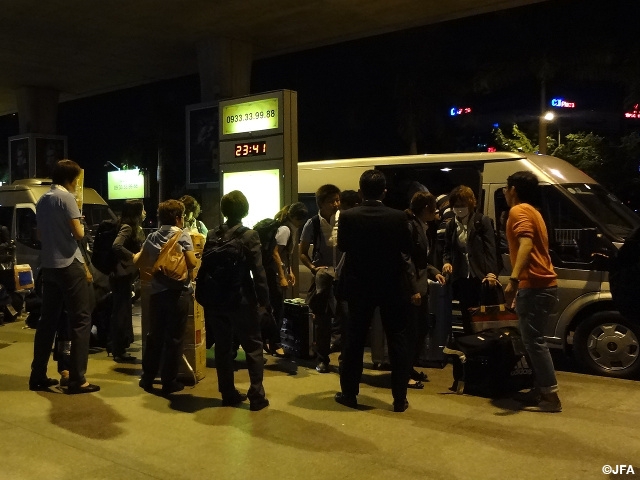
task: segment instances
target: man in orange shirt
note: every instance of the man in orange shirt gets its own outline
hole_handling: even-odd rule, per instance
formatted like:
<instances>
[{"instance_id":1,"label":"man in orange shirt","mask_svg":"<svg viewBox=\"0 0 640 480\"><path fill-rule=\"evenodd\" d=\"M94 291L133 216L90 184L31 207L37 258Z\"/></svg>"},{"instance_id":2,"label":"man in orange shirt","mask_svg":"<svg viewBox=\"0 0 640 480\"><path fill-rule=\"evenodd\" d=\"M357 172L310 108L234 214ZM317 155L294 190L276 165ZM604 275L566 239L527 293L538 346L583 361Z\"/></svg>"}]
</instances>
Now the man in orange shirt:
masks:
<instances>
[{"instance_id":1,"label":"man in orange shirt","mask_svg":"<svg viewBox=\"0 0 640 480\"><path fill-rule=\"evenodd\" d=\"M536 387L518 399L525 404L522 410L542 412L558 412L562 410L554 367L544 333L549 317L557 303L557 283L549 252L549 246L547 230L541 214L532 206L538 194L538 178L530 171L520 171L509 176L504 190L507 203L510 209L506 230L510 256L513 268L509 282L505 289L505 295L508 305L515 299L515 306L519 319L519 324L523 341L530 358L536 381Z\"/></svg>"}]
</instances>

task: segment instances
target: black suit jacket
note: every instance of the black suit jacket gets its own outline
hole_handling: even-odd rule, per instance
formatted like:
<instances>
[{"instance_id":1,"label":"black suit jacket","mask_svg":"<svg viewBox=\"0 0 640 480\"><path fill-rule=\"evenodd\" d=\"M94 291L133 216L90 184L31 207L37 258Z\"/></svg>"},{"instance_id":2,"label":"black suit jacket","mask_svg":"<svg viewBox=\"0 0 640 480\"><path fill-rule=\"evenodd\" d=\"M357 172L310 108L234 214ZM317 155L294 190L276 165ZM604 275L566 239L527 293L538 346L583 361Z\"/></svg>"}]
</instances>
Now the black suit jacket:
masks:
<instances>
[{"instance_id":1,"label":"black suit jacket","mask_svg":"<svg viewBox=\"0 0 640 480\"><path fill-rule=\"evenodd\" d=\"M366 201L360 206L341 212L338 225L338 247L346 255L341 280L344 280L344 291L348 299L359 298L371 300L376 299L392 299L398 301L409 296L408 280L403 255L409 255L411 251L411 238L407 223L407 218L404 212L390 208L377 201Z\"/></svg>"}]
</instances>

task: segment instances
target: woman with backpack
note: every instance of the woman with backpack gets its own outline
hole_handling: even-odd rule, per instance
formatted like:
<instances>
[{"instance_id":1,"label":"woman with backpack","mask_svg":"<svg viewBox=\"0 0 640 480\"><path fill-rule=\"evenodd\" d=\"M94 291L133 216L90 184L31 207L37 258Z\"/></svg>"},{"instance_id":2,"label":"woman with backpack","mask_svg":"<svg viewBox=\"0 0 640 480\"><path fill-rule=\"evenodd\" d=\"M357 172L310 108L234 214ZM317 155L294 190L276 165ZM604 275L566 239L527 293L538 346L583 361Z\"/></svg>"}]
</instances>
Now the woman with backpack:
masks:
<instances>
[{"instance_id":1,"label":"woman with backpack","mask_svg":"<svg viewBox=\"0 0 640 480\"><path fill-rule=\"evenodd\" d=\"M270 301L275 321L275 328L271 327L263 329L263 337L265 341L265 350L276 357L284 357L285 353L280 344L280 331L283 319L284 300L286 291L290 286L295 285L296 279L291 269L292 256L294 248L297 243L298 231L303 225L308 215L308 210L302 202L296 202L281 209L275 216L275 220L279 225L274 234L273 251L265 252L265 256L270 253L274 261L263 259L269 289Z\"/></svg>"},{"instance_id":2,"label":"woman with backpack","mask_svg":"<svg viewBox=\"0 0 640 480\"><path fill-rule=\"evenodd\" d=\"M132 341L132 284L138 271L133 262L133 255L139 252L144 239L143 231L141 226L146 216L142 200L130 199L124 203L118 225L118 232L112 246L112 250L116 259L115 272L109 277L112 291L112 312L110 322L110 345L107 350L116 362L134 363L137 359L125 352Z\"/></svg>"},{"instance_id":3,"label":"woman with backpack","mask_svg":"<svg viewBox=\"0 0 640 480\"><path fill-rule=\"evenodd\" d=\"M453 298L459 300L464 331L467 335L473 333L470 308L480 306L482 285L485 281L489 287L496 287L499 270L496 254L495 232L490 218L476 211L476 198L470 187L462 185L453 189L449 196L449 200L455 216L446 226L442 273L451 276Z\"/></svg>"}]
</instances>

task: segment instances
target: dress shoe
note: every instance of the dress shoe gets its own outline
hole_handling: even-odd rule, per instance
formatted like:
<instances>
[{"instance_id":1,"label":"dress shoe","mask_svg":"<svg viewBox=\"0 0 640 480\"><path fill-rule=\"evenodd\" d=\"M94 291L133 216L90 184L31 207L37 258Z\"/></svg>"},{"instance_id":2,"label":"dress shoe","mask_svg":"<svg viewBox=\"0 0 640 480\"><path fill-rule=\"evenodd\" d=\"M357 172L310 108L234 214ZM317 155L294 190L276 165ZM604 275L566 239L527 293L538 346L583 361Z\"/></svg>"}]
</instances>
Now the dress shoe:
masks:
<instances>
[{"instance_id":1,"label":"dress shoe","mask_svg":"<svg viewBox=\"0 0 640 480\"><path fill-rule=\"evenodd\" d=\"M232 393L227 395L223 395L222 402L222 406L236 406L247 400L247 395L240 393L237 389Z\"/></svg>"},{"instance_id":2,"label":"dress shoe","mask_svg":"<svg viewBox=\"0 0 640 480\"><path fill-rule=\"evenodd\" d=\"M67 394L75 394L92 393L100 391L100 386L88 383L87 385L82 386L74 385L70 385L67 390Z\"/></svg>"},{"instance_id":3,"label":"dress shoe","mask_svg":"<svg viewBox=\"0 0 640 480\"><path fill-rule=\"evenodd\" d=\"M409 383L407 384L407 388L414 389L424 389L424 385L421 381L417 381L414 383Z\"/></svg>"},{"instance_id":4,"label":"dress shoe","mask_svg":"<svg viewBox=\"0 0 640 480\"><path fill-rule=\"evenodd\" d=\"M259 411L269 406L269 401L265 397L261 397L261 398L253 400L250 401L250 411Z\"/></svg>"},{"instance_id":5,"label":"dress shoe","mask_svg":"<svg viewBox=\"0 0 640 480\"><path fill-rule=\"evenodd\" d=\"M51 378L46 378L39 380L35 381L31 380L29 382L29 390L34 391L45 391L49 390L53 386L58 385L58 380Z\"/></svg>"},{"instance_id":6,"label":"dress shoe","mask_svg":"<svg viewBox=\"0 0 640 480\"><path fill-rule=\"evenodd\" d=\"M162 394L165 395L169 395L183 390L185 385L177 381L172 381L171 383L167 384L168 385L163 384L162 389Z\"/></svg>"},{"instance_id":7,"label":"dress shoe","mask_svg":"<svg viewBox=\"0 0 640 480\"><path fill-rule=\"evenodd\" d=\"M145 379L141 378L138 385L145 391L149 393L153 391L153 383L151 382L146 381Z\"/></svg>"},{"instance_id":8,"label":"dress shoe","mask_svg":"<svg viewBox=\"0 0 640 480\"><path fill-rule=\"evenodd\" d=\"M533 412L554 413L558 413L562 411L561 403L557 393L551 393L549 394L541 394L539 404L532 406L524 406L521 410Z\"/></svg>"},{"instance_id":9,"label":"dress shoe","mask_svg":"<svg viewBox=\"0 0 640 480\"><path fill-rule=\"evenodd\" d=\"M113 356L113 360L117 363L135 363L137 362L137 358L127 353L125 353L121 355L115 355Z\"/></svg>"},{"instance_id":10,"label":"dress shoe","mask_svg":"<svg viewBox=\"0 0 640 480\"><path fill-rule=\"evenodd\" d=\"M393 404L393 411L396 412L403 412L407 410L409 405L409 401L405 398L404 400L394 401Z\"/></svg>"},{"instance_id":11,"label":"dress shoe","mask_svg":"<svg viewBox=\"0 0 640 480\"><path fill-rule=\"evenodd\" d=\"M327 364L323 362L319 362L316 367L316 371L320 373L329 373L329 368Z\"/></svg>"},{"instance_id":12,"label":"dress shoe","mask_svg":"<svg viewBox=\"0 0 640 480\"><path fill-rule=\"evenodd\" d=\"M420 372L414 369L411 373L410 378L413 380L424 382L428 382L429 380L427 374L423 372Z\"/></svg>"},{"instance_id":13,"label":"dress shoe","mask_svg":"<svg viewBox=\"0 0 640 480\"><path fill-rule=\"evenodd\" d=\"M356 409L358 405L357 402L357 398L355 395L351 395L345 394L341 392L335 393L334 400L339 403L349 408Z\"/></svg>"}]
</instances>

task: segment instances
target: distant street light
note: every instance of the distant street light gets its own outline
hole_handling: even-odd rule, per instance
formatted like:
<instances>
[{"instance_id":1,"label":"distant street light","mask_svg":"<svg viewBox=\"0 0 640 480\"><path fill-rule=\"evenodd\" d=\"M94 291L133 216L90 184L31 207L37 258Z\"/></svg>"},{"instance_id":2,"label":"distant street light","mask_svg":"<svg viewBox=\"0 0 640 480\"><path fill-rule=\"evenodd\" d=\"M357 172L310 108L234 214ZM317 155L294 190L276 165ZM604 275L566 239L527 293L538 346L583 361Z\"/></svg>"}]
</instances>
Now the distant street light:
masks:
<instances>
[{"instance_id":1,"label":"distant street light","mask_svg":"<svg viewBox=\"0 0 640 480\"><path fill-rule=\"evenodd\" d=\"M540 116L539 123L539 153L543 155L547 155L547 123L555 118L554 112L547 111L542 115Z\"/></svg>"},{"instance_id":2,"label":"distant street light","mask_svg":"<svg viewBox=\"0 0 640 480\"><path fill-rule=\"evenodd\" d=\"M552 121L555 117L554 113L550 111L549 111L545 113L544 118L547 121Z\"/></svg>"}]
</instances>

